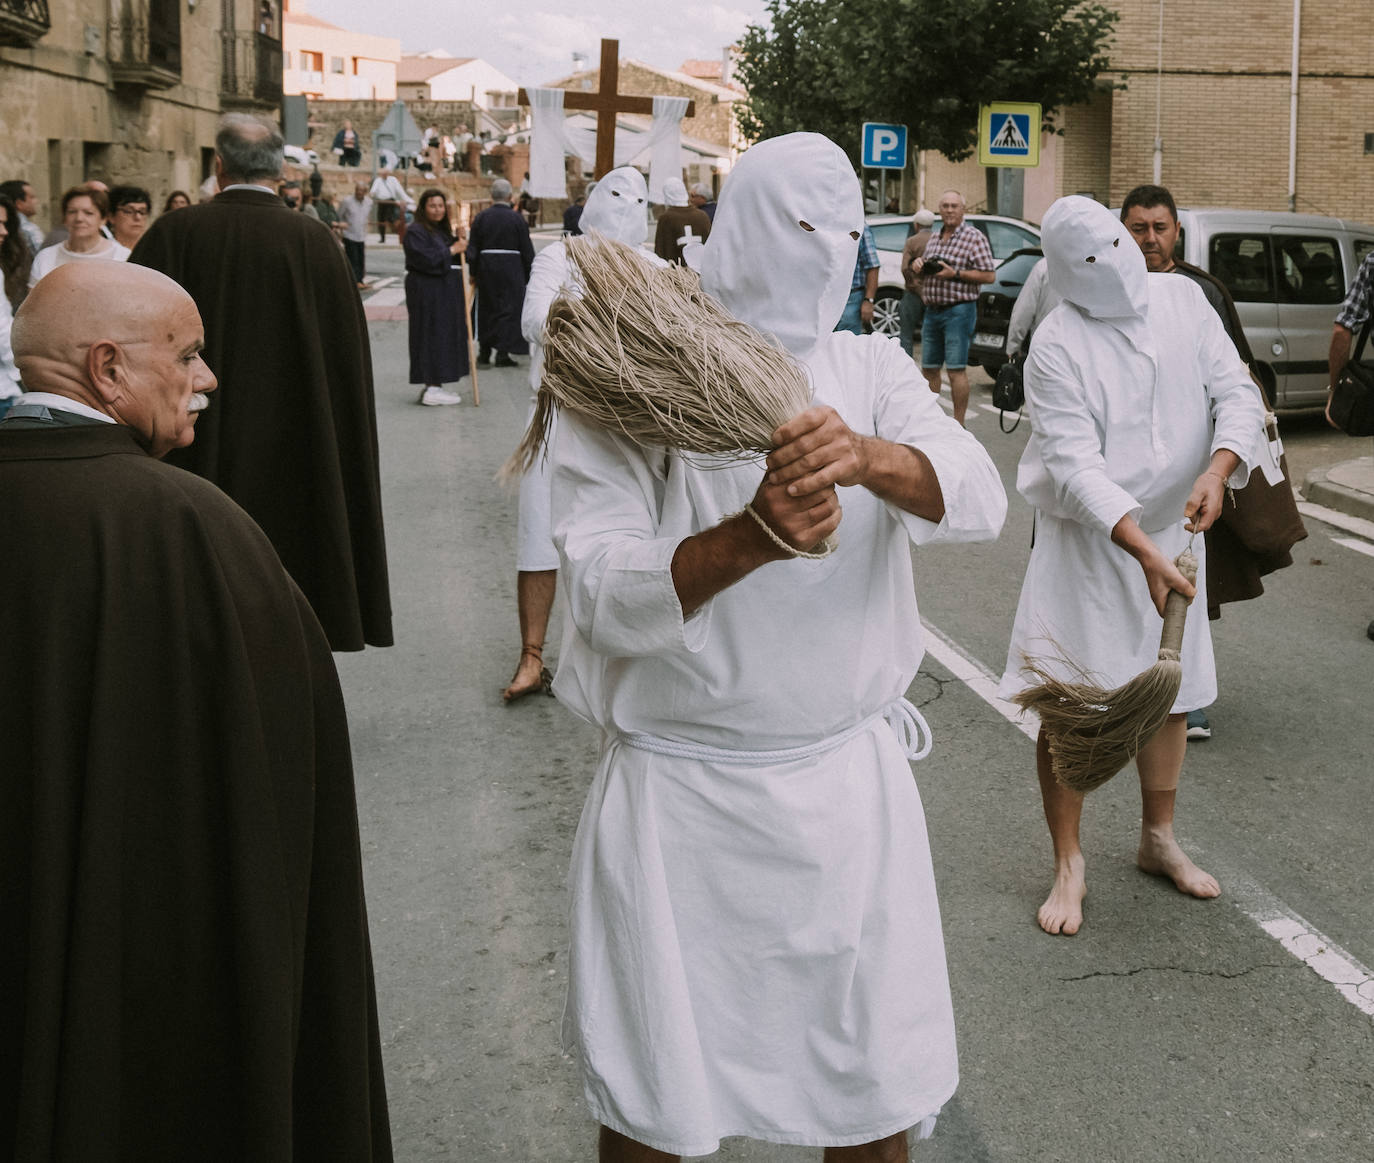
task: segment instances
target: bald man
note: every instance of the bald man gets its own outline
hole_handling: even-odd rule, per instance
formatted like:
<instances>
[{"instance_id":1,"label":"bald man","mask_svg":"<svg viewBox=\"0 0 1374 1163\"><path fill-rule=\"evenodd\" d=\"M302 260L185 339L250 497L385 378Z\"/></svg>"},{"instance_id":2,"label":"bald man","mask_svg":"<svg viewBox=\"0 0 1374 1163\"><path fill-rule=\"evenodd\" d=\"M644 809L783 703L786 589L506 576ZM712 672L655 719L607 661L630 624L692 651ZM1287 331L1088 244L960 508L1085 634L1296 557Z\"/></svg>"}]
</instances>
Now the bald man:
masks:
<instances>
[{"instance_id":1,"label":"bald man","mask_svg":"<svg viewBox=\"0 0 1374 1163\"><path fill-rule=\"evenodd\" d=\"M390 1160L391 1152L367 932L347 725L328 644L309 606L253 520L212 484L157 459L192 443L216 382L199 355L204 330L192 299L171 280L146 268L110 263L60 266L32 291L14 320L13 349L27 391L0 425L0 590L0 686L6 701L0 764L0 1140L30 1159Z\"/></svg>"}]
</instances>

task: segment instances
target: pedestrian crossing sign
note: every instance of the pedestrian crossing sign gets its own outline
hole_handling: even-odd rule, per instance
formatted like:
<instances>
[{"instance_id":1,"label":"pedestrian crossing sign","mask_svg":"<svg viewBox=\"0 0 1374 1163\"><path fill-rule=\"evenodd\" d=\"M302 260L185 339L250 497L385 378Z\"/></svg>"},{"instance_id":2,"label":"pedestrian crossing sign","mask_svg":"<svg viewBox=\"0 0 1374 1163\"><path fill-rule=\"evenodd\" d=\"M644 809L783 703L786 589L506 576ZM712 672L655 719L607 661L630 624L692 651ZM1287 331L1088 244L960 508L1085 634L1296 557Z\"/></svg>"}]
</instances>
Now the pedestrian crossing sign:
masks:
<instances>
[{"instance_id":1,"label":"pedestrian crossing sign","mask_svg":"<svg viewBox=\"0 0 1374 1163\"><path fill-rule=\"evenodd\" d=\"M1036 167L1039 163L1041 106L1035 103L997 102L980 106L978 162L986 166Z\"/></svg>"}]
</instances>

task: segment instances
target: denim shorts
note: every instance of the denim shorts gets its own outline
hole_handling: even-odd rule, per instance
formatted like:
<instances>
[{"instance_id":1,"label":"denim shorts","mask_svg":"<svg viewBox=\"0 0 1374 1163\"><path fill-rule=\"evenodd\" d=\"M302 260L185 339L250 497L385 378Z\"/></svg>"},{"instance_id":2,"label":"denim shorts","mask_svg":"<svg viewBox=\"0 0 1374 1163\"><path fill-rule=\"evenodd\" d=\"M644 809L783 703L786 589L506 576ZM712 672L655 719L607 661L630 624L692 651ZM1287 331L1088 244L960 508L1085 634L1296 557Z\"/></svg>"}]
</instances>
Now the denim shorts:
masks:
<instances>
[{"instance_id":1,"label":"denim shorts","mask_svg":"<svg viewBox=\"0 0 1374 1163\"><path fill-rule=\"evenodd\" d=\"M967 301L943 308L926 307L922 325L922 368L933 369L943 366L951 370L961 370L966 367L969 347L976 321L976 301Z\"/></svg>"}]
</instances>

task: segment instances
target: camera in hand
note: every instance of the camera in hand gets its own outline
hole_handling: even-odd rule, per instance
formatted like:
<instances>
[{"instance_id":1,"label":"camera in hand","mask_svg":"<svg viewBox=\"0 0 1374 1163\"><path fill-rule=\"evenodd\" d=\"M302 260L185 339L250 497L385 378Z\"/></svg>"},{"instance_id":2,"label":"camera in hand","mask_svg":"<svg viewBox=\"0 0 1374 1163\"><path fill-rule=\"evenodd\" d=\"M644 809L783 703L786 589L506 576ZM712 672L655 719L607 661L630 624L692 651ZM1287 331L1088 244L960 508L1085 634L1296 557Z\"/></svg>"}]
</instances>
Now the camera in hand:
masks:
<instances>
[{"instance_id":1,"label":"camera in hand","mask_svg":"<svg viewBox=\"0 0 1374 1163\"><path fill-rule=\"evenodd\" d=\"M931 276L938 273L942 265L948 263L948 260L938 257L924 258L920 272L922 276Z\"/></svg>"}]
</instances>

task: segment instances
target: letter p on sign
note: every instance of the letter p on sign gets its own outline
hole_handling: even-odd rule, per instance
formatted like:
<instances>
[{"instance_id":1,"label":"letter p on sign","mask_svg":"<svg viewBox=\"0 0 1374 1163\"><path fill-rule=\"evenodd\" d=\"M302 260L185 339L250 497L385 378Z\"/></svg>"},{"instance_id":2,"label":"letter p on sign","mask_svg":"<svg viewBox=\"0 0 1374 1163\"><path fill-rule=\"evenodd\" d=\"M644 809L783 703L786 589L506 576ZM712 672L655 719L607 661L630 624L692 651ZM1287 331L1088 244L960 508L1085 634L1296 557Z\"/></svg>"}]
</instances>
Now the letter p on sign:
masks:
<instances>
[{"instance_id":1,"label":"letter p on sign","mask_svg":"<svg viewBox=\"0 0 1374 1163\"><path fill-rule=\"evenodd\" d=\"M862 130L862 163L864 168L873 168L903 170L906 166L907 148L907 126L878 123L864 123Z\"/></svg>"}]
</instances>

